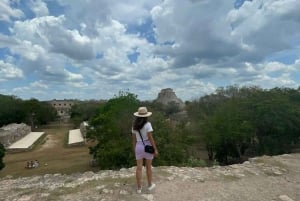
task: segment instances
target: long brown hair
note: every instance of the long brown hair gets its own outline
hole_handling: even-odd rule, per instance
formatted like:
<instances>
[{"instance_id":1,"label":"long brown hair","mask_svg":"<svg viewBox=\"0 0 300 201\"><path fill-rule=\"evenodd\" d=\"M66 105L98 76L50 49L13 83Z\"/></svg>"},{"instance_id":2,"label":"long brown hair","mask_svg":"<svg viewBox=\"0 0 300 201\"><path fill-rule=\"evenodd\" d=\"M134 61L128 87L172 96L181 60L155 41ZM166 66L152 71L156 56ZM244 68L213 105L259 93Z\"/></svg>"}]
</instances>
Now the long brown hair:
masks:
<instances>
[{"instance_id":1,"label":"long brown hair","mask_svg":"<svg viewBox=\"0 0 300 201\"><path fill-rule=\"evenodd\" d=\"M136 118L133 124L133 129L138 131L138 130L142 129L145 124L146 124L148 120L147 121L147 117L136 117Z\"/></svg>"}]
</instances>

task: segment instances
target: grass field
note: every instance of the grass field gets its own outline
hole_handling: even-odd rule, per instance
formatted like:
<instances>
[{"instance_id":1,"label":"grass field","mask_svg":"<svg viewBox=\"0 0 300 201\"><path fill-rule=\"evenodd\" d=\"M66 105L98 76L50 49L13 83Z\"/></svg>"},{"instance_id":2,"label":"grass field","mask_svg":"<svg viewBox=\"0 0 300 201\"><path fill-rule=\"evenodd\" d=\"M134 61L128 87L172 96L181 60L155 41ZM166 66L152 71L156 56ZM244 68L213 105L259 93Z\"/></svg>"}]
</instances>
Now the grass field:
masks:
<instances>
[{"instance_id":1,"label":"grass field","mask_svg":"<svg viewBox=\"0 0 300 201\"><path fill-rule=\"evenodd\" d=\"M40 131L44 131L45 135L44 139L40 140L32 150L26 152L14 153L6 153L4 158L5 168L0 171L0 177L4 177L10 175L14 177L25 176L40 175L58 173L65 174L69 174L78 172L93 171L97 171L97 168L90 167L89 164L91 157L89 154L88 144L83 146L75 147L67 147L67 141L68 133L70 129L74 129L71 124L66 124L52 123L46 127L38 129ZM40 164L39 168L27 169L25 167L27 162L32 160L38 160Z\"/></svg>"}]
</instances>

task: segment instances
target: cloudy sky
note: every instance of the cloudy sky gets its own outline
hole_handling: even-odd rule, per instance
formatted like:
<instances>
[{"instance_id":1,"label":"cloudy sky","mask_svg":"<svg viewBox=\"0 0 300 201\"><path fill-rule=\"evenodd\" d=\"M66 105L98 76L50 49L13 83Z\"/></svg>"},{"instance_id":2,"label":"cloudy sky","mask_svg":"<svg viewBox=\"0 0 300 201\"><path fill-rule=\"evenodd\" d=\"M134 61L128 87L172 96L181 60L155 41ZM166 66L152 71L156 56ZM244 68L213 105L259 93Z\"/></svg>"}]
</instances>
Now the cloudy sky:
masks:
<instances>
[{"instance_id":1,"label":"cloudy sky","mask_svg":"<svg viewBox=\"0 0 300 201\"><path fill-rule=\"evenodd\" d=\"M61 99L110 99L121 90L128 90L137 95L140 100L154 100L162 88L173 88L178 97L184 100L191 100L213 92L217 88L236 84L240 86L259 86L263 88L283 87L298 88L300 84L300 0L150 0L43 0L0 0L0 94L13 95L23 99L36 98L40 100Z\"/></svg>"}]
</instances>

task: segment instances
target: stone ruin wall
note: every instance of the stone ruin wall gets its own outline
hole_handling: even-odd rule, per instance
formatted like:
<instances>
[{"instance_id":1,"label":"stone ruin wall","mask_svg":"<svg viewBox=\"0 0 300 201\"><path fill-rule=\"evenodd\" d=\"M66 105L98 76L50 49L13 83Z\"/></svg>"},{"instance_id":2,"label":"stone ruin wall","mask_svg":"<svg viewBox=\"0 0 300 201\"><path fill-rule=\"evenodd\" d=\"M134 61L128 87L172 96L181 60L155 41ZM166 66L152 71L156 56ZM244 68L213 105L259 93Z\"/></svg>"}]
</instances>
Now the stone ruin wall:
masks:
<instances>
[{"instance_id":1,"label":"stone ruin wall","mask_svg":"<svg viewBox=\"0 0 300 201\"><path fill-rule=\"evenodd\" d=\"M83 137L86 137L87 129L86 128L88 125L89 124L85 121L81 123L80 126L80 132L82 133Z\"/></svg>"},{"instance_id":2,"label":"stone ruin wall","mask_svg":"<svg viewBox=\"0 0 300 201\"><path fill-rule=\"evenodd\" d=\"M31 127L23 123L19 124L14 123L7 125L0 128L0 141L4 146L6 148L10 146L13 143L17 141L23 137L31 132Z\"/></svg>"}]
</instances>

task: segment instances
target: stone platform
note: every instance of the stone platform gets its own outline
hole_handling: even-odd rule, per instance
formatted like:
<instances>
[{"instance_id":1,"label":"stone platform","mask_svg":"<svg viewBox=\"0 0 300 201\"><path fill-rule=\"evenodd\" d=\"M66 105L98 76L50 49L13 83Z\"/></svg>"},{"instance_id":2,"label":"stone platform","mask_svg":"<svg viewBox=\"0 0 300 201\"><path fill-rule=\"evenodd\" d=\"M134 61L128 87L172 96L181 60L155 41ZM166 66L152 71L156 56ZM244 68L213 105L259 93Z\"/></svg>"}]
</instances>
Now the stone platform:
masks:
<instances>
[{"instance_id":1,"label":"stone platform","mask_svg":"<svg viewBox=\"0 0 300 201\"><path fill-rule=\"evenodd\" d=\"M10 145L7 149L9 151L22 151L31 149L35 142L39 140L44 134L46 132L31 132L19 140Z\"/></svg>"},{"instance_id":2,"label":"stone platform","mask_svg":"<svg viewBox=\"0 0 300 201\"><path fill-rule=\"evenodd\" d=\"M83 145L84 143L84 137L83 139L82 134L80 130L81 129L75 129L73 130L69 130L68 145L70 146Z\"/></svg>"}]
</instances>

